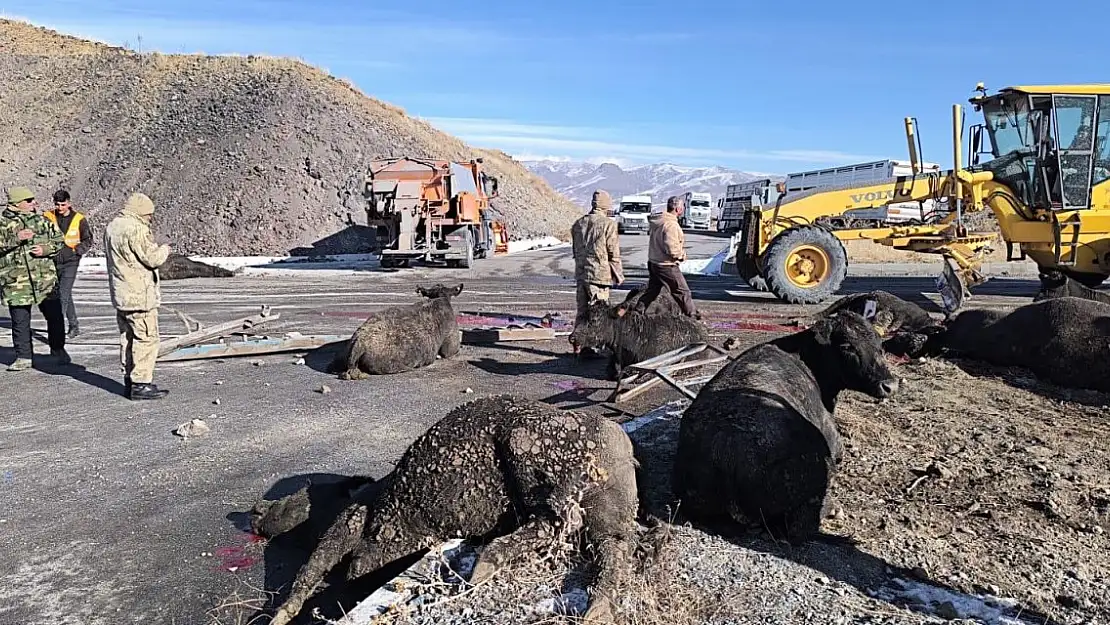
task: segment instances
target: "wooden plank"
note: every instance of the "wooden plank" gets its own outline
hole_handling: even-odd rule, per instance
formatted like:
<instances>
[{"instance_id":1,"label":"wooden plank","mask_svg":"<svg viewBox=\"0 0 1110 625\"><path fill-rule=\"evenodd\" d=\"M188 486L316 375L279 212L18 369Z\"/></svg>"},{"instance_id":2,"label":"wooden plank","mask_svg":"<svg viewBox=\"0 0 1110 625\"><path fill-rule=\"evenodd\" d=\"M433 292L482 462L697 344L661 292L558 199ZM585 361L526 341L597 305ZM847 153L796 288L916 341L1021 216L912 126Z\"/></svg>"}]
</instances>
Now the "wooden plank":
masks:
<instances>
[{"instance_id":1,"label":"wooden plank","mask_svg":"<svg viewBox=\"0 0 1110 625\"><path fill-rule=\"evenodd\" d=\"M470 329L462 330L463 340L482 342L523 341L552 340L556 338L557 333L551 328L495 328L493 329Z\"/></svg>"},{"instance_id":2,"label":"wooden plank","mask_svg":"<svg viewBox=\"0 0 1110 625\"><path fill-rule=\"evenodd\" d=\"M630 365L629 368L647 371L651 371L658 367L677 361L705 350L708 346L703 343L698 343L679 348L652 358Z\"/></svg>"},{"instance_id":3,"label":"wooden plank","mask_svg":"<svg viewBox=\"0 0 1110 625\"><path fill-rule=\"evenodd\" d=\"M617 403L627 400L640 395L657 386L662 383L662 379L653 375L651 379L641 384L626 391L618 392L609 401Z\"/></svg>"},{"instance_id":4,"label":"wooden plank","mask_svg":"<svg viewBox=\"0 0 1110 625\"><path fill-rule=\"evenodd\" d=\"M685 395L688 398L692 400L696 398L696 393L690 390L681 384L666 372L656 370L656 375L669 385Z\"/></svg>"},{"instance_id":5,"label":"wooden plank","mask_svg":"<svg viewBox=\"0 0 1110 625\"><path fill-rule=\"evenodd\" d=\"M158 358L158 362L166 362L259 355L313 349L330 343L348 340L350 335L302 335L293 337L258 339L254 338L241 341L187 347L178 349L164 356Z\"/></svg>"},{"instance_id":6,"label":"wooden plank","mask_svg":"<svg viewBox=\"0 0 1110 625\"><path fill-rule=\"evenodd\" d=\"M727 356L720 356L712 358L692 361L670 365L660 366L654 371L659 372L664 371L669 374L677 371L694 368L701 366L715 364L729 360Z\"/></svg>"},{"instance_id":7,"label":"wooden plank","mask_svg":"<svg viewBox=\"0 0 1110 625\"><path fill-rule=\"evenodd\" d=\"M196 345L208 339L215 338L229 334L235 331L247 330L280 318L280 313L271 313L267 310L260 314L242 318L198 330L176 338L160 342L159 349L159 357L180 348Z\"/></svg>"}]
</instances>

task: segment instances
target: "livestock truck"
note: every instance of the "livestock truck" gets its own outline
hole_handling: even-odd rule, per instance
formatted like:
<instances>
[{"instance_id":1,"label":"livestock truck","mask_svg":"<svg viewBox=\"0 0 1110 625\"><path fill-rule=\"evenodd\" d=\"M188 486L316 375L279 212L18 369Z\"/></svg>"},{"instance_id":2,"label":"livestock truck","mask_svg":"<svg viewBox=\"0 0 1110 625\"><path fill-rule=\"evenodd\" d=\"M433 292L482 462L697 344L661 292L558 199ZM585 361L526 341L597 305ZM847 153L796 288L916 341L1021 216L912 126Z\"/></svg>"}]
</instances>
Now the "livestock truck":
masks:
<instances>
[{"instance_id":1,"label":"livestock truck","mask_svg":"<svg viewBox=\"0 0 1110 625\"><path fill-rule=\"evenodd\" d=\"M648 219L652 209L652 199L650 195L641 194L639 195L626 195L621 198L617 211L618 232L622 234L632 232L648 233Z\"/></svg>"},{"instance_id":2,"label":"livestock truck","mask_svg":"<svg viewBox=\"0 0 1110 625\"><path fill-rule=\"evenodd\" d=\"M447 266L469 268L475 259L507 252L507 231L503 222L492 220L490 200L498 196L498 180L483 171L481 158L465 162L438 161L402 157L373 161L365 180L363 194L367 202L367 224L374 231L382 268L407 267L410 261L445 261Z\"/></svg>"},{"instance_id":3,"label":"livestock truck","mask_svg":"<svg viewBox=\"0 0 1110 625\"><path fill-rule=\"evenodd\" d=\"M710 227L712 197L710 193L702 192L687 192L682 196L685 206L685 210L679 219L680 227L708 231Z\"/></svg>"}]
</instances>

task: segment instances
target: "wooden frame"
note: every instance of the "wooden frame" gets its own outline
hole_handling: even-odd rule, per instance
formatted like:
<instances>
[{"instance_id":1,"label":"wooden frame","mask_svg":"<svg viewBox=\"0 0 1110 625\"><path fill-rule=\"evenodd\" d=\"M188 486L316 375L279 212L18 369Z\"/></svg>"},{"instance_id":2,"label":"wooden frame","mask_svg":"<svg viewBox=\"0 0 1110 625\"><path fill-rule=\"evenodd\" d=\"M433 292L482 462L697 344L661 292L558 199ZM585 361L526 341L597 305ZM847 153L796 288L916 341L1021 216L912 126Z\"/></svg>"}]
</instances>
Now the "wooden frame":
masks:
<instances>
[{"instance_id":1,"label":"wooden frame","mask_svg":"<svg viewBox=\"0 0 1110 625\"><path fill-rule=\"evenodd\" d=\"M725 350L714 345L703 343L695 343L657 356L626 367L626 370L634 370L634 374L619 380L610 399L613 403L619 403L640 395L657 386L661 383L665 383L678 391L691 400L698 394L687 387L707 382L713 376L680 380L673 375L677 372L725 362L731 359ZM719 355L685 362L681 362L687 358L700 354L710 349ZM646 373L653 374L651 378L626 390L621 390L627 385L631 384Z\"/></svg>"}]
</instances>

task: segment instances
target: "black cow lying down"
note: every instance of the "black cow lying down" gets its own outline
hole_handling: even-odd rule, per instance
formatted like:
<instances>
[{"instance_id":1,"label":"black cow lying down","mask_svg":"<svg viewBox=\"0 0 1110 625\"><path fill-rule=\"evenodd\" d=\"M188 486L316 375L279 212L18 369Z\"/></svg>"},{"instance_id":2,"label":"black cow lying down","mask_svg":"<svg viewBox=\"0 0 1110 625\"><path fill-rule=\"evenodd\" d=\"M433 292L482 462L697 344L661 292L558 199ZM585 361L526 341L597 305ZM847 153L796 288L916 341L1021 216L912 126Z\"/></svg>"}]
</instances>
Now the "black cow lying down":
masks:
<instances>
[{"instance_id":1,"label":"black cow lying down","mask_svg":"<svg viewBox=\"0 0 1110 625\"><path fill-rule=\"evenodd\" d=\"M915 357L925 353L929 337L943 331L943 325L920 306L882 290L874 290L869 292L848 295L812 317L812 321L828 317L838 312L847 310L855 312L869 320L883 339L883 350L894 355Z\"/></svg>"},{"instance_id":2,"label":"black cow lying down","mask_svg":"<svg viewBox=\"0 0 1110 625\"><path fill-rule=\"evenodd\" d=\"M752 347L728 364L704 386L682 417L672 485L688 518L726 535L750 522L797 543L817 534L825 506L826 493L843 451L833 415L839 392L850 388L881 399L895 393L900 385L885 361L878 334L868 321L852 311L841 311L818 320L811 328Z\"/></svg>"},{"instance_id":3,"label":"black cow lying down","mask_svg":"<svg viewBox=\"0 0 1110 625\"><path fill-rule=\"evenodd\" d=\"M1096 290L1086 286L1071 278L1058 269L1041 269L1039 273L1041 288L1039 292L1034 298L1034 303L1048 299L1064 297L1075 297L1097 301L1110 304L1110 294Z\"/></svg>"},{"instance_id":4,"label":"black cow lying down","mask_svg":"<svg viewBox=\"0 0 1110 625\"><path fill-rule=\"evenodd\" d=\"M215 277L219 278L236 276L236 272L220 267L198 262L180 254L171 253L164 264L158 268L159 280L174 280L205 277Z\"/></svg>"},{"instance_id":5,"label":"black cow lying down","mask_svg":"<svg viewBox=\"0 0 1110 625\"><path fill-rule=\"evenodd\" d=\"M576 352L584 348L607 347L611 353L608 366L608 379L619 380L624 367L694 343L708 343L708 333L706 327L695 319L681 315L649 314L634 311L628 303L611 306L603 301L597 301L590 305L585 321L575 326L568 339Z\"/></svg>"},{"instance_id":6,"label":"black cow lying down","mask_svg":"<svg viewBox=\"0 0 1110 625\"><path fill-rule=\"evenodd\" d=\"M644 308L638 310L647 314L655 314L673 316L677 316L682 314L681 308L668 287L664 284L658 296ZM628 310L636 310L646 290L646 287L637 287L630 291L621 305Z\"/></svg>"},{"instance_id":7,"label":"black cow lying down","mask_svg":"<svg viewBox=\"0 0 1110 625\"><path fill-rule=\"evenodd\" d=\"M329 367L329 373L338 373L339 379L350 380L364 379L371 375L400 373L426 366L434 362L437 356L450 359L460 351L461 337L451 299L463 291L463 283L454 287L448 287L438 284L430 288L417 287L416 292L427 299L407 306L397 306L373 312L348 341L343 351L338 354Z\"/></svg>"},{"instance_id":8,"label":"black cow lying down","mask_svg":"<svg viewBox=\"0 0 1110 625\"><path fill-rule=\"evenodd\" d=\"M1063 297L1049 299L1021 306L1009 312L974 309L961 312L948 325L947 330L933 342L939 350L951 355L978 360L997 365L1024 367L1039 377L1064 387L1110 391L1110 304L1078 297Z\"/></svg>"},{"instance_id":9,"label":"black cow lying down","mask_svg":"<svg viewBox=\"0 0 1110 625\"><path fill-rule=\"evenodd\" d=\"M598 554L597 573L586 618L589 623L611 621L613 591L630 569L638 503L632 443L619 425L601 416L561 410L540 402L504 395L480 399L457 407L412 443L368 504L356 500L340 514L296 576L287 600L277 611L270 625L285 625L294 618L330 571L349 555L347 579L353 581L388 564L452 538L492 540L480 553L470 581L476 584L554 540L561 531L571 536L583 532Z\"/></svg>"}]
</instances>

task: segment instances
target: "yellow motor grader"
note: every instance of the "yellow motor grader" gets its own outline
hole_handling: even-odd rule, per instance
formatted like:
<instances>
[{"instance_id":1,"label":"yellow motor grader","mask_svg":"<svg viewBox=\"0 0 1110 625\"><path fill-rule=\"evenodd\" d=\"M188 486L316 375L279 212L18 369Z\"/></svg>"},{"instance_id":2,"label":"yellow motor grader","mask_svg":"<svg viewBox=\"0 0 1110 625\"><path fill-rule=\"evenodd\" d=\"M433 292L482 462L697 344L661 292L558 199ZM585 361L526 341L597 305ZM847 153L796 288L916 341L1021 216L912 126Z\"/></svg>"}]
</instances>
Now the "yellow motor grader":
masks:
<instances>
[{"instance_id":1,"label":"yellow motor grader","mask_svg":"<svg viewBox=\"0 0 1110 625\"><path fill-rule=\"evenodd\" d=\"M915 118L904 119L913 174L880 181L780 195L774 206L754 207L745 213L735 254L738 273L755 288L768 290L790 303L820 303L836 293L846 275L848 262L843 240L869 240L901 250L940 254L945 261L937 285L949 315L959 308L972 287L986 280L980 272L982 258L998 235L992 231L969 231L965 223L966 215L989 209L996 218L1009 261L1031 259L1042 268L1054 268L1091 287L1103 283L1110 271L1110 84L1009 87L989 96L981 82L969 101L985 120L969 128L966 164L962 156L964 133L963 106L953 105L953 170L923 173ZM851 216L910 203L930 206L919 220L881 228L851 228Z\"/></svg>"}]
</instances>

